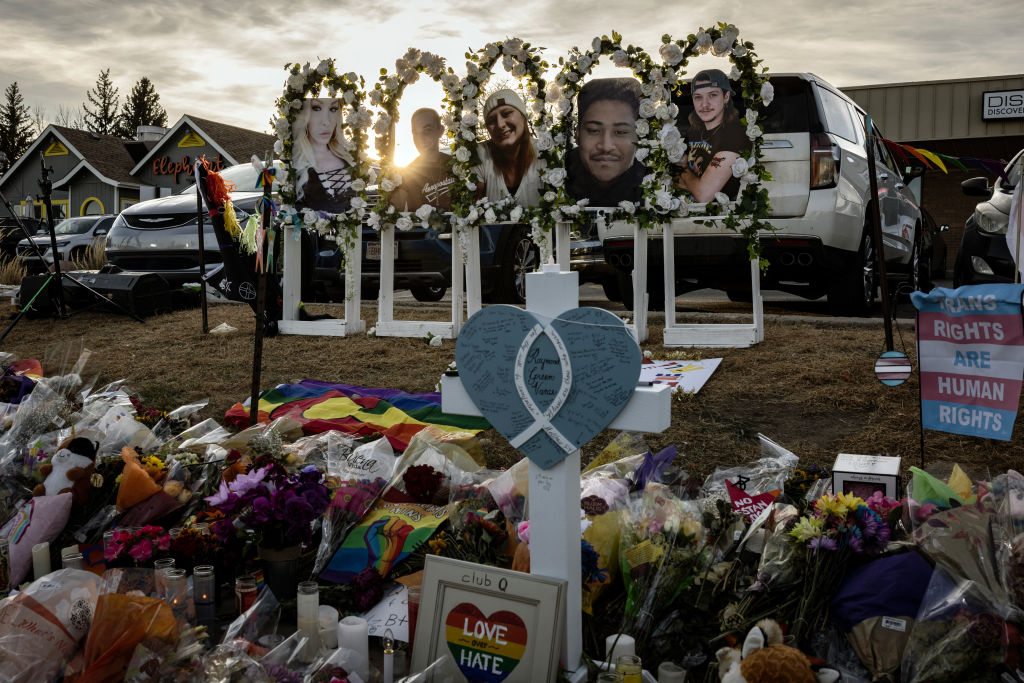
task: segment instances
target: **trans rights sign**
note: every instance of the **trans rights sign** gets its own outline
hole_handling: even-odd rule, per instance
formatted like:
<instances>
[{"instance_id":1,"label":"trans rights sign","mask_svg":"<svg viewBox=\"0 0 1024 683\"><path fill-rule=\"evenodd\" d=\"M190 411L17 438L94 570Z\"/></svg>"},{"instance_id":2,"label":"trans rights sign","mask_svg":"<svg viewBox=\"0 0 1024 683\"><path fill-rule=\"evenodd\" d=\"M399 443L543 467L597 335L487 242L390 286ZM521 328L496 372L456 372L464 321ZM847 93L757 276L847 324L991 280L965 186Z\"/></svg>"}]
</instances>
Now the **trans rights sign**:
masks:
<instances>
[{"instance_id":1,"label":"trans rights sign","mask_svg":"<svg viewBox=\"0 0 1024 683\"><path fill-rule=\"evenodd\" d=\"M917 335L920 370L923 426L927 429L1009 441L1018 409L1024 366L1024 325L1022 321L1022 296L1024 285L995 284L962 287L957 289L934 288L930 293L916 292L910 296L918 311Z\"/></svg>"}]
</instances>

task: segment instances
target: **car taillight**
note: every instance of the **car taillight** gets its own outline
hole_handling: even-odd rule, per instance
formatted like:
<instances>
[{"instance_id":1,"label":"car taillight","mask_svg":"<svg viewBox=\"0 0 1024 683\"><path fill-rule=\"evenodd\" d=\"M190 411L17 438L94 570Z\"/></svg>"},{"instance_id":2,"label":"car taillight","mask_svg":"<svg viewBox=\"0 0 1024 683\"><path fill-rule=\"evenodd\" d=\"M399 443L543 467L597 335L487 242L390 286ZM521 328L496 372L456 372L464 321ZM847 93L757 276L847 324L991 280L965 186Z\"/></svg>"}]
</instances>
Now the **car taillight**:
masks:
<instances>
[{"instance_id":1,"label":"car taillight","mask_svg":"<svg viewBox=\"0 0 1024 683\"><path fill-rule=\"evenodd\" d=\"M811 156L810 189L822 189L835 186L839 175L840 155L838 146L833 144L827 134L823 133L811 134Z\"/></svg>"}]
</instances>

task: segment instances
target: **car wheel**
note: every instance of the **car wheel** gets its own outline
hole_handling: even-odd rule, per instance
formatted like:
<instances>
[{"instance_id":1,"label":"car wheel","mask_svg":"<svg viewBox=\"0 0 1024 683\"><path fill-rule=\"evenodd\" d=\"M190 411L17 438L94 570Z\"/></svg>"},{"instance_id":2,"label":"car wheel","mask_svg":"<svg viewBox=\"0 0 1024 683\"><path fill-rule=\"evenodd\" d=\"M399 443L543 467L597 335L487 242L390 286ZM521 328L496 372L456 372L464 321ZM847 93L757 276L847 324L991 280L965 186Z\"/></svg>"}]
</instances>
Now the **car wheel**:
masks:
<instances>
[{"instance_id":1,"label":"car wheel","mask_svg":"<svg viewBox=\"0 0 1024 683\"><path fill-rule=\"evenodd\" d=\"M746 303L752 303L752 292L749 290L727 290L726 293L728 298L731 302Z\"/></svg>"},{"instance_id":2,"label":"car wheel","mask_svg":"<svg viewBox=\"0 0 1024 683\"><path fill-rule=\"evenodd\" d=\"M500 266L499 275L499 281L496 286L496 300L501 303L522 304L526 301L525 282L526 274L534 271L538 268L540 260L539 249L531 240L527 228L519 226L513 228L512 238L506 243L505 248L499 259Z\"/></svg>"},{"instance_id":3,"label":"car wheel","mask_svg":"<svg viewBox=\"0 0 1024 683\"><path fill-rule=\"evenodd\" d=\"M607 299L614 302L621 300L621 290L618 276L614 277L609 277L602 280L600 284Z\"/></svg>"},{"instance_id":4,"label":"car wheel","mask_svg":"<svg viewBox=\"0 0 1024 683\"><path fill-rule=\"evenodd\" d=\"M864 317L870 315L878 282L875 266L875 246L870 228L866 228L863 233L860 246L855 256L845 268L837 274L829 286L828 303L832 315Z\"/></svg>"},{"instance_id":5,"label":"car wheel","mask_svg":"<svg viewBox=\"0 0 1024 683\"><path fill-rule=\"evenodd\" d=\"M410 292L417 301L424 302L436 302L442 300L447 291L447 286L418 286L410 288Z\"/></svg>"},{"instance_id":6,"label":"car wheel","mask_svg":"<svg viewBox=\"0 0 1024 683\"><path fill-rule=\"evenodd\" d=\"M650 311L663 311L665 298L664 285L659 272L656 277L652 278L653 272L649 272L648 279L648 305ZM620 295L619 299L627 310L633 310L634 291L632 273L618 271L617 278Z\"/></svg>"},{"instance_id":7,"label":"car wheel","mask_svg":"<svg viewBox=\"0 0 1024 683\"><path fill-rule=\"evenodd\" d=\"M931 253L924 253L922 246L922 237L919 225L913 247L910 262L910 272L908 278L908 283L913 291L930 291L932 287L931 278Z\"/></svg>"}]
</instances>

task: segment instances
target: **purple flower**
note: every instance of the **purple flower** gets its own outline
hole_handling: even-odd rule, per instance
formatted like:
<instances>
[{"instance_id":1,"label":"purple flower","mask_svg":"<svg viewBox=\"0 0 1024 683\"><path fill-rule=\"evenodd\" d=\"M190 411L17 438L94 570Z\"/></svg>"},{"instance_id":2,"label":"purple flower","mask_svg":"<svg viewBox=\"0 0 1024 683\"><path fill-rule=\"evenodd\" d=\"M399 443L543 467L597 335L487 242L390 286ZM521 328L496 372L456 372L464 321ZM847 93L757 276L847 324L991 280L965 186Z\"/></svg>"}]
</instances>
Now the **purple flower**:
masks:
<instances>
[{"instance_id":1,"label":"purple flower","mask_svg":"<svg viewBox=\"0 0 1024 683\"><path fill-rule=\"evenodd\" d=\"M807 547L813 550L816 556L818 549L833 550L831 551L837 550L838 546L836 540L825 536L820 536L813 538L808 542Z\"/></svg>"},{"instance_id":2,"label":"purple flower","mask_svg":"<svg viewBox=\"0 0 1024 683\"><path fill-rule=\"evenodd\" d=\"M352 579L351 583L356 600L357 609L361 612L366 612L383 599L383 579L373 566L365 568Z\"/></svg>"}]
</instances>

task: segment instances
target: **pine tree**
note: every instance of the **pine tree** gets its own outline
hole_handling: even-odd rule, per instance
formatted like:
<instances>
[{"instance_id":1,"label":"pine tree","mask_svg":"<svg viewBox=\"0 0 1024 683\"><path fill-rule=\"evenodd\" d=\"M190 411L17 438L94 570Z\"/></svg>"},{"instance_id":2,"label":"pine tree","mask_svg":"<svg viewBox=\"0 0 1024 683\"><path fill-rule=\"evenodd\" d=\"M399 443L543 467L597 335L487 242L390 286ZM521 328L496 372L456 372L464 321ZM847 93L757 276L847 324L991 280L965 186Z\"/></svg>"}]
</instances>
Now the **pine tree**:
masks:
<instances>
[{"instance_id":1,"label":"pine tree","mask_svg":"<svg viewBox=\"0 0 1024 683\"><path fill-rule=\"evenodd\" d=\"M122 108L116 134L125 138L134 138L137 132L137 126L156 126L167 127L167 113L160 104L158 95L152 82L148 77L143 76L133 87Z\"/></svg>"},{"instance_id":2,"label":"pine tree","mask_svg":"<svg viewBox=\"0 0 1024 683\"><path fill-rule=\"evenodd\" d=\"M101 134L113 134L117 131L119 118L118 109L119 103L118 90L113 84L109 77L110 68L100 72L96 83L93 89L87 92L88 103L83 103L84 116L86 125L89 130ZM92 103L92 109L88 104Z\"/></svg>"},{"instance_id":3,"label":"pine tree","mask_svg":"<svg viewBox=\"0 0 1024 683\"><path fill-rule=\"evenodd\" d=\"M0 150L7 156L0 164L0 173L5 173L16 160L21 157L32 141L32 121L29 108L25 103L16 80L6 88L4 101L0 106Z\"/></svg>"}]
</instances>

